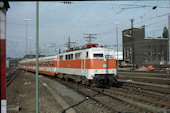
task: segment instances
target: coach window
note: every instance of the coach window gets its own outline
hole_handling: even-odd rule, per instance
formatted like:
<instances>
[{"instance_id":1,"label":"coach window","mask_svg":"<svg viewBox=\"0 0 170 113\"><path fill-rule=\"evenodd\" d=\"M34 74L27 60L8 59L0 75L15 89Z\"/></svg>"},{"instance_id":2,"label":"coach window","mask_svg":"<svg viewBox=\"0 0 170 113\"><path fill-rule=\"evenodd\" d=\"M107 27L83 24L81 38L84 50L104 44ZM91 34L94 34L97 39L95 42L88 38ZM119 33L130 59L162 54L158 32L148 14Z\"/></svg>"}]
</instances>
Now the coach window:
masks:
<instances>
[{"instance_id":1,"label":"coach window","mask_svg":"<svg viewBox=\"0 0 170 113\"><path fill-rule=\"evenodd\" d=\"M51 61L50 64L50 66L54 66L54 62Z\"/></svg>"}]
</instances>

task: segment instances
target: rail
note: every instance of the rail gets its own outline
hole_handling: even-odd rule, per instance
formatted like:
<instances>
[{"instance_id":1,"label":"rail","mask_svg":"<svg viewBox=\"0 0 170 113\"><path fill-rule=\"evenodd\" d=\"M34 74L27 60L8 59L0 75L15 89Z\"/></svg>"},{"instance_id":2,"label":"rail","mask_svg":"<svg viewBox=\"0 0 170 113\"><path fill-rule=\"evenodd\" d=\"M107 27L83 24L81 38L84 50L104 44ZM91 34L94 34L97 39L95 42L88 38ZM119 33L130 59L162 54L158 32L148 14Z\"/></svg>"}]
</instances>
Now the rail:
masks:
<instances>
[{"instance_id":1,"label":"rail","mask_svg":"<svg viewBox=\"0 0 170 113\"><path fill-rule=\"evenodd\" d=\"M20 70L17 70L13 72L6 76L6 82L7 80L6 85L9 86L9 85L20 72Z\"/></svg>"}]
</instances>

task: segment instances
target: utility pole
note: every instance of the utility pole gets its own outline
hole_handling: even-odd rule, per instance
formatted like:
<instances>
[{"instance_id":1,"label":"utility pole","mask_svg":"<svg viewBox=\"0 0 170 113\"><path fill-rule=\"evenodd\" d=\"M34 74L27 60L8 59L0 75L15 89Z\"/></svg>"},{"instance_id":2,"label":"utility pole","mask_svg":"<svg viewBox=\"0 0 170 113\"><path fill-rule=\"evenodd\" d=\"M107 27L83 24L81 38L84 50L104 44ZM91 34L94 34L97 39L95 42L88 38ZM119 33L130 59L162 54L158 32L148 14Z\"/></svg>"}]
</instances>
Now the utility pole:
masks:
<instances>
[{"instance_id":1,"label":"utility pole","mask_svg":"<svg viewBox=\"0 0 170 113\"><path fill-rule=\"evenodd\" d=\"M117 75L118 77L119 64L119 59L118 55L119 57L118 52L118 24L121 24L118 22L114 22L114 23L116 26L116 35L117 47L117 58L116 59L117 63L116 61L117 67L116 65L117 69Z\"/></svg>"},{"instance_id":2,"label":"utility pole","mask_svg":"<svg viewBox=\"0 0 170 113\"><path fill-rule=\"evenodd\" d=\"M168 16L168 44L167 45L168 45L167 51L168 50L168 53L167 53L168 54L168 57L167 57L168 63L167 64L170 64L170 15ZM169 54L168 54L169 53Z\"/></svg>"},{"instance_id":3,"label":"utility pole","mask_svg":"<svg viewBox=\"0 0 170 113\"><path fill-rule=\"evenodd\" d=\"M26 22L26 76L27 74L27 23L30 19L27 18L23 20Z\"/></svg>"},{"instance_id":4,"label":"utility pole","mask_svg":"<svg viewBox=\"0 0 170 113\"><path fill-rule=\"evenodd\" d=\"M133 30L133 25L134 19L129 20L131 21L131 32L132 44L132 59L133 69L134 67L134 43Z\"/></svg>"},{"instance_id":5,"label":"utility pole","mask_svg":"<svg viewBox=\"0 0 170 113\"><path fill-rule=\"evenodd\" d=\"M29 37L30 43L30 49L29 47L30 51L30 55L32 55L32 46L31 41L32 43L32 39L33 38Z\"/></svg>"},{"instance_id":6,"label":"utility pole","mask_svg":"<svg viewBox=\"0 0 170 113\"><path fill-rule=\"evenodd\" d=\"M69 38L68 45L68 49L69 49L71 44L70 40L70 36Z\"/></svg>"},{"instance_id":7,"label":"utility pole","mask_svg":"<svg viewBox=\"0 0 170 113\"><path fill-rule=\"evenodd\" d=\"M39 90L38 92L39 88L39 68L38 70L39 64L39 3L37 0L36 5L36 113L39 113Z\"/></svg>"},{"instance_id":8,"label":"utility pole","mask_svg":"<svg viewBox=\"0 0 170 113\"><path fill-rule=\"evenodd\" d=\"M118 75L119 64L118 51L118 28L116 23L116 33L117 45L117 73Z\"/></svg>"},{"instance_id":9,"label":"utility pole","mask_svg":"<svg viewBox=\"0 0 170 113\"><path fill-rule=\"evenodd\" d=\"M87 40L89 45L90 43L91 45L92 39L96 39L96 37L94 37L98 34L83 34L85 35L89 35L84 37L85 38L89 39Z\"/></svg>"},{"instance_id":10,"label":"utility pole","mask_svg":"<svg viewBox=\"0 0 170 113\"><path fill-rule=\"evenodd\" d=\"M61 53L61 49L59 47L59 53Z\"/></svg>"},{"instance_id":11,"label":"utility pole","mask_svg":"<svg viewBox=\"0 0 170 113\"><path fill-rule=\"evenodd\" d=\"M68 39L68 43L67 46L69 50L71 47L71 43L73 44L77 42L72 42L70 40L70 36Z\"/></svg>"}]
</instances>

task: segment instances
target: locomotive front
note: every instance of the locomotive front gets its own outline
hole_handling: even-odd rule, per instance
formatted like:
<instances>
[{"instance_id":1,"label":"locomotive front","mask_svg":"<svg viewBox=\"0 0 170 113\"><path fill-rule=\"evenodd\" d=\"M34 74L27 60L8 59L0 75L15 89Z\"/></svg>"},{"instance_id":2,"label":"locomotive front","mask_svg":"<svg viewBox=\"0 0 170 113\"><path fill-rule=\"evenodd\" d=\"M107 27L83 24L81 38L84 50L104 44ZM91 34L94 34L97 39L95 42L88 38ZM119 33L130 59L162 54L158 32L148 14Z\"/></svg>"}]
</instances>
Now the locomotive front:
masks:
<instances>
[{"instance_id":1,"label":"locomotive front","mask_svg":"<svg viewBox=\"0 0 170 113\"><path fill-rule=\"evenodd\" d=\"M113 50L104 48L95 48L91 49L91 51L89 51L91 59L90 66L91 70L90 68L88 76L91 77L92 81L92 85L95 86L101 87L106 86L110 86L117 85L117 81L118 75L117 77L116 63L115 54Z\"/></svg>"}]
</instances>

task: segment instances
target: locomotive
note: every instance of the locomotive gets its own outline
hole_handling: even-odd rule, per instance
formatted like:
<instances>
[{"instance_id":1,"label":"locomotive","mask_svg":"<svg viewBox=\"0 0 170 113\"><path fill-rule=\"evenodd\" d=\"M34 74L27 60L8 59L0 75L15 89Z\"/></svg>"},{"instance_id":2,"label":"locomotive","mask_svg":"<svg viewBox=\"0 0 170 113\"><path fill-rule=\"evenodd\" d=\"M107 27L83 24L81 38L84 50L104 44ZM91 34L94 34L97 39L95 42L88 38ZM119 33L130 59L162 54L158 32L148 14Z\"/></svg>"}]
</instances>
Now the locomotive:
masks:
<instances>
[{"instance_id":1,"label":"locomotive","mask_svg":"<svg viewBox=\"0 0 170 113\"><path fill-rule=\"evenodd\" d=\"M81 82L82 84L86 84L99 87L116 85L118 83L117 80L118 76L117 75L116 64L116 60L114 50L105 48L102 47L97 44L89 44L85 46L84 46L80 49L81 48L75 49L77 48L71 48L64 53L62 53L52 56L47 57L39 58L39 63L38 67L39 69L39 73L48 75L52 76L56 76L59 78L65 79L66 80L71 79L76 82ZM28 59L19 62L19 68L24 70L28 69L26 70L34 72L36 71L36 59Z\"/></svg>"}]
</instances>

